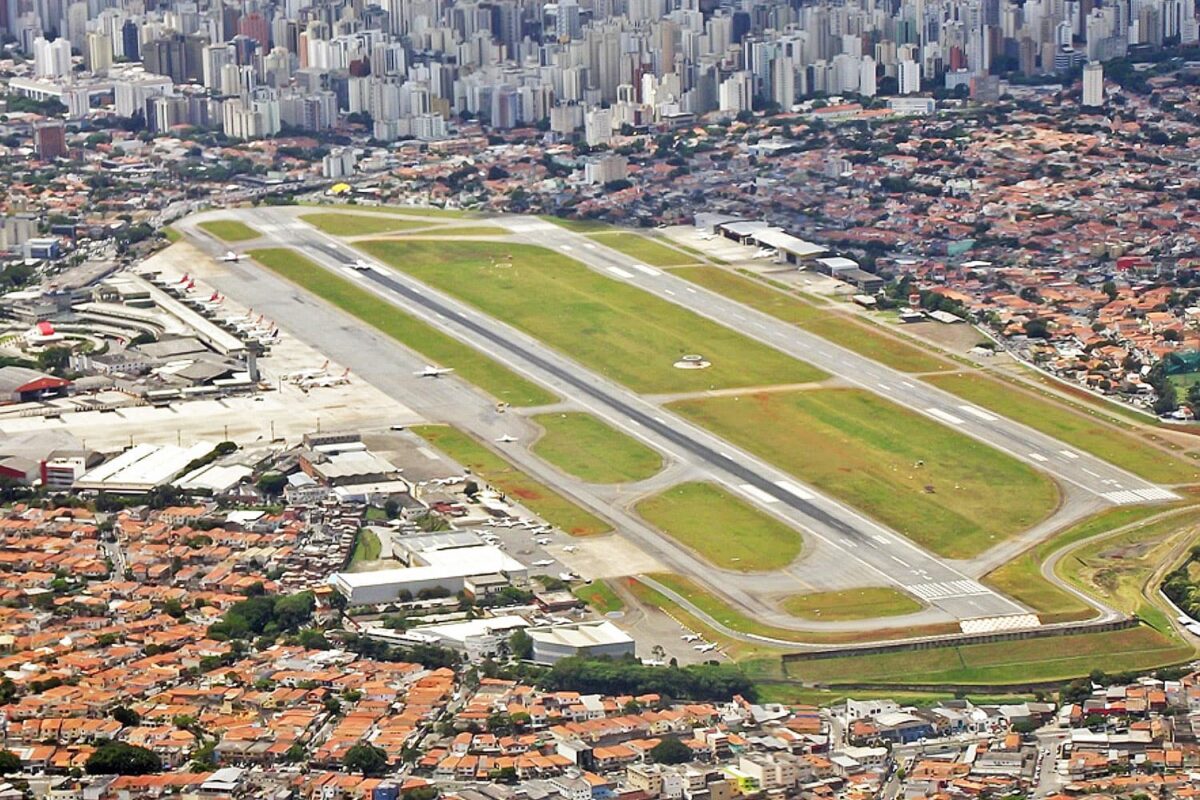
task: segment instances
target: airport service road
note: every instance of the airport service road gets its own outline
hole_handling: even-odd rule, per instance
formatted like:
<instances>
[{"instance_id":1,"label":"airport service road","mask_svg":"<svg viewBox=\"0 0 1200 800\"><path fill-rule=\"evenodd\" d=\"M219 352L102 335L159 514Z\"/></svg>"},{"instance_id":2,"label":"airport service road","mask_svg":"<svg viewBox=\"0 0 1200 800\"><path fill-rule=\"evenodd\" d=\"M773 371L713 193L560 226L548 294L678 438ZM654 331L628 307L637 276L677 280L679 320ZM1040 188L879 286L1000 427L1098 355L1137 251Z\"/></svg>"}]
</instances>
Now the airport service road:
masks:
<instances>
[{"instance_id":1,"label":"airport service road","mask_svg":"<svg viewBox=\"0 0 1200 800\"><path fill-rule=\"evenodd\" d=\"M611 504L597 503L594 493L535 462L539 461L519 448L509 451L510 457L528 470L613 520L626 535L677 571L696 576L738 600L759 617L784 627L799 628L797 621L752 598L765 593L795 593L822 581L821 574L852 578L859 585L898 584L956 620L1023 614L1025 610L895 533L800 484L795 479L617 385L598 376L528 336L406 276L375 264L367 271L351 267L362 256L351 247L273 209L238 210L236 214L265 235L252 246L291 246L326 268L352 280L571 400L622 430L649 443L678 461L698 469L764 510L809 533L810 555L788 569L767 575L722 574ZM496 438L510 422L459 381L419 381L440 394L455 385L455 397L433 407L432 416L462 425L480 437ZM296 332L350 367L365 354L373 355L357 373L374 383L381 363L393 363L380 352L381 338L339 315L334 332L358 332L350 353L333 354L327 331L313 328L315 317L308 316ZM242 263L231 266L243 285L218 287L237 298L256 286L266 296L243 299L285 325L296 318L287 308L267 305L275 294L296 298L299 293L256 266ZM404 404L422 411L431 407L395 382L394 374L377 384L386 391L400 391ZM411 358L403 366L405 377L420 358ZM316 300L306 299L305 308L313 308Z\"/></svg>"},{"instance_id":2,"label":"airport service road","mask_svg":"<svg viewBox=\"0 0 1200 800\"><path fill-rule=\"evenodd\" d=\"M1111 504L1131 504L1177 500L1175 494L1092 455L1073 449L1042 433L982 409L923 382L833 344L813 334L655 268L648 267L619 252L552 223L534 218L508 216L496 220L529 242L561 251L609 278L629 283L670 302L675 303L814 365L850 383L880 395L985 442L1052 475L1063 483L1077 486Z\"/></svg>"}]
</instances>

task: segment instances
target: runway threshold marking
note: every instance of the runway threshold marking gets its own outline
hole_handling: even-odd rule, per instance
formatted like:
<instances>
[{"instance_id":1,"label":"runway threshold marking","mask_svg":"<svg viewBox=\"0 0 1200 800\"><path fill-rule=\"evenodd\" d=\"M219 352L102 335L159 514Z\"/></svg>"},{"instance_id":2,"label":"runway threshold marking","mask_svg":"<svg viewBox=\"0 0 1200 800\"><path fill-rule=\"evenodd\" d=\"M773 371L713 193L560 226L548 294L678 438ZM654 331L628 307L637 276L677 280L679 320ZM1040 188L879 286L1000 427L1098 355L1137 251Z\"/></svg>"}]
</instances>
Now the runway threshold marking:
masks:
<instances>
[{"instance_id":1,"label":"runway threshold marking","mask_svg":"<svg viewBox=\"0 0 1200 800\"><path fill-rule=\"evenodd\" d=\"M960 425L964 424L964 420L938 408L928 408L927 411L930 415L946 423L954 425Z\"/></svg>"},{"instance_id":2,"label":"runway threshold marking","mask_svg":"<svg viewBox=\"0 0 1200 800\"><path fill-rule=\"evenodd\" d=\"M609 272L622 278L629 279L634 277L632 273L618 267L613 267L611 266L607 268Z\"/></svg>"},{"instance_id":3,"label":"runway threshold marking","mask_svg":"<svg viewBox=\"0 0 1200 800\"><path fill-rule=\"evenodd\" d=\"M970 405L962 405L958 407L964 412L985 421L994 422L1000 419L996 416Z\"/></svg>"},{"instance_id":4,"label":"runway threshold marking","mask_svg":"<svg viewBox=\"0 0 1200 800\"><path fill-rule=\"evenodd\" d=\"M653 277L658 277L661 273L658 271L645 265L636 263L632 265L634 269Z\"/></svg>"},{"instance_id":5,"label":"runway threshold marking","mask_svg":"<svg viewBox=\"0 0 1200 800\"><path fill-rule=\"evenodd\" d=\"M813 494L805 490L801 487L795 484L785 480L775 481L776 486L792 495L797 497L802 500L811 500L815 498Z\"/></svg>"},{"instance_id":6,"label":"runway threshold marking","mask_svg":"<svg viewBox=\"0 0 1200 800\"><path fill-rule=\"evenodd\" d=\"M758 488L750 484L741 484L738 488L744 493L754 499L762 503L769 504L779 502L776 498L770 495Z\"/></svg>"}]
</instances>

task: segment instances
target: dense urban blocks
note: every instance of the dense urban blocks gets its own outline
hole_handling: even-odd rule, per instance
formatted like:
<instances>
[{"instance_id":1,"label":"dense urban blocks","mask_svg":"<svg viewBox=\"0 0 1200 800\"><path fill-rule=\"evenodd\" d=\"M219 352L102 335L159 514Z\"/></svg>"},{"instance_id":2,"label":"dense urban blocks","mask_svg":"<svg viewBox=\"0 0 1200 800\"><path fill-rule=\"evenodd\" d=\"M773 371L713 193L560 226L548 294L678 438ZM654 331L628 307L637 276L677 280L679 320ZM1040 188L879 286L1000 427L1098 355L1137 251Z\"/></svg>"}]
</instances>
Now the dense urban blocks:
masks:
<instances>
[{"instance_id":1,"label":"dense urban blocks","mask_svg":"<svg viewBox=\"0 0 1200 800\"><path fill-rule=\"evenodd\" d=\"M330 235L345 237L402 232L425 228L435 228L440 224L434 221L408 220L395 218L388 216L339 212L304 214L299 217L302 221Z\"/></svg>"},{"instance_id":2,"label":"dense urban blocks","mask_svg":"<svg viewBox=\"0 0 1200 800\"><path fill-rule=\"evenodd\" d=\"M782 522L756 509L712 483L693 482L681 484L637 503L636 512L667 535L696 552L718 568L747 572L777 570L789 565L801 553L802 537L798 532Z\"/></svg>"},{"instance_id":3,"label":"dense urban blocks","mask_svg":"<svg viewBox=\"0 0 1200 800\"><path fill-rule=\"evenodd\" d=\"M1047 517L1056 507L1060 495L1050 478L1010 456L950 428L863 390L818 389L807 391L762 393L683 400L668 407L823 491L864 512L939 555L952 558L971 558Z\"/></svg>"},{"instance_id":4,"label":"dense urban blocks","mask_svg":"<svg viewBox=\"0 0 1200 800\"><path fill-rule=\"evenodd\" d=\"M198 227L225 242L236 243L256 239L261 235L258 231L242 222L230 219L218 219L198 223Z\"/></svg>"},{"instance_id":5,"label":"dense urban blocks","mask_svg":"<svg viewBox=\"0 0 1200 800\"><path fill-rule=\"evenodd\" d=\"M555 402L557 398L548 391L519 376L486 356L402 311L395 306L347 279L326 270L298 252L285 248L255 249L250 255L269 269L333 304L442 366L454 368L457 374L495 397L516 406L535 406Z\"/></svg>"},{"instance_id":6,"label":"dense urban blocks","mask_svg":"<svg viewBox=\"0 0 1200 800\"><path fill-rule=\"evenodd\" d=\"M663 467L663 459L656 451L589 414L577 412L540 414L532 419L544 429L544 435L534 443L533 452L565 472L582 480L594 483L619 483L639 481L653 476Z\"/></svg>"},{"instance_id":7,"label":"dense urban blocks","mask_svg":"<svg viewBox=\"0 0 1200 800\"><path fill-rule=\"evenodd\" d=\"M804 594L787 598L782 605L785 611L794 616L809 620L830 621L869 619L915 613L923 608L922 604L910 595L890 587L867 587L854 589Z\"/></svg>"},{"instance_id":8,"label":"dense urban blocks","mask_svg":"<svg viewBox=\"0 0 1200 800\"><path fill-rule=\"evenodd\" d=\"M493 242L405 240L364 242L361 246L374 257L523 330L602 375L643 393L663 393L811 382L827 378L824 372L676 305L627 284L601 276L571 258L537 246ZM700 354L713 365L709 369L681 370L673 365L686 354Z\"/></svg>"},{"instance_id":9,"label":"dense urban blocks","mask_svg":"<svg viewBox=\"0 0 1200 800\"><path fill-rule=\"evenodd\" d=\"M441 425L414 426L412 430L458 463L467 468L513 500L525 506L548 522L573 535L584 536L608 532L612 529L606 522L586 511L556 492L527 475L501 456L466 434L452 427Z\"/></svg>"},{"instance_id":10,"label":"dense urban blocks","mask_svg":"<svg viewBox=\"0 0 1200 800\"><path fill-rule=\"evenodd\" d=\"M1122 432L1115 427L1068 408L1064 405L980 375L953 374L926 377L929 383L996 413L1040 431L1154 482L1170 484L1192 482L1200 478L1200 465L1181 460L1132 434Z\"/></svg>"}]
</instances>

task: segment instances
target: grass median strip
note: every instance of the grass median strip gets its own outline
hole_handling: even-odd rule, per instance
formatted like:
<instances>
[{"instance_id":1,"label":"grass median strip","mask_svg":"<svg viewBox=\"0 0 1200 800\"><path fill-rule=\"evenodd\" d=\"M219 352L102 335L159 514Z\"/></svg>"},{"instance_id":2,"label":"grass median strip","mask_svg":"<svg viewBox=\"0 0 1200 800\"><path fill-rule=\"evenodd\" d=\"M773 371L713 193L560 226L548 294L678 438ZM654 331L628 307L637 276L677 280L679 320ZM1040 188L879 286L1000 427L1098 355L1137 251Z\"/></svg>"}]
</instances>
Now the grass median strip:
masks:
<instances>
[{"instance_id":1,"label":"grass median strip","mask_svg":"<svg viewBox=\"0 0 1200 800\"><path fill-rule=\"evenodd\" d=\"M592 233L588 237L597 243L618 251L645 264L658 267L671 267L694 263L698 260L689 254L675 249L665 244L637 233L621 231Z\"/></svg>"},{"instance_id":2,"label":"grass median strip","mask_svg":"<svg viewBox=\"0 0 1200 800\"><path fill-rule=\"evenodd\" d=\"M546 521L573 535L586 536L608 532L612 529L607 523L531 477L500 455L468 435L452 427L441 425L422 425L411 428L415 433L497 489L528 508Z\"/></svg>"},{"instance_id":3,"label":"grass median strip","mask_svg":"<svg viewBox=\"0 0 1200 800\"><path fill-rule=\"evenodd\" d=\"M680 484L637 503L636 512L667 535L696 552L719 568L749 572L781 569L793 561L801 552L802 536L787 525L760 511L711 483L695 482Z\"/></svg>"},{"instance_id":4,"label":"grass median strip","mask_svg":"<svg viewBox=\"0 0 1200 800\"><path fill-rule=\"evenodd\" d=\"M1055 509L1060 495L1052 480L1016 459L948 427L860 389L817 389L808 391L759 393L684 400L669 404L670 408L722 437L871 516L940 555L952 558L970 558L1042 520Z\"/></svg>"},{"instance_id":5,"label":"grass median strip","mask_svg":"<svg viewBox=\"0 0 1200 800\"><path fill-rule=\"evenodd\" d=\"M662 469L663 459L656 451L589 414L577 412L539 414L532 419L544 429L544 435L536 441L532 448L534 453L565 472L582 480L594 483L619 483L639 481L651 477Z\"/></svg>"},{"instance_id":6,"label":"grass median strip","mask_svg":"<svg viewBox=\"0 0 1200 800\"><path fill-rule=\"evenodd\" d=\"M326 212L300 215L300 220L328 234L343 237L402 232L416 229L427 228L438 224L432 221L395 219L388 216L376 216L343 212Z\"/></svg>"},{"instance_id":7,"label":"grass median strip","mask_svg":"<svg viewBox=\"0 0 1200 800\"><path fill-rule=\"evenodd\" d=\"M903 372L931 372L956 369L955 365L903 340L883 333L843 315L819 307L798 297L725 269L701 266L674 269L673 274L745 305L789 323L797 325L835 344Z\"/></svg>"},{"instance_id":8,"label":"grass median strip","mask_svg":"<svg viewBox=\"0 0 1200 800\"><path fill-rule=\"evenodd\" d=\"M1110 632L1075 634L1050 638L1004 641L984 644L933 648L790 662L785 665L790 678L833 686L859 683L916 685L920 684L995 685L1018 685L1030 682L1066 680L1087 675L1098 667L1109 673L1146 670L1180 663L1192 657L1194 649L1169 639L1149 626L1143 626Z\"/></svg>"},{"instance_id":9,"label":"grass median strip","mask_svg":"<svg viewBox=\"0 0 1200 800\"><path fill-rule=\"evenodd\" d=\"M257 238L261 235L259 231L239 221L230 219L219 219L197 223L199 227L222 241L233 243L252 240Z\"/></svg>"},{"instance_id":10,"label":"grass median strip","mask_svg":"<svg viewBox=\"0 0 1200 800\"><path fill-rule=\"evenodd\" d=\"M482 354L410 315L353 282L321 267L296 251L284 248L253 250L250 255L274 272L324 299L440 365L454 368L460 376L497 398L516 406L536 406L555 402L557 397Z\"/></svg>"},{"instance_id":11,"label":"grass median strip","mask_svg":"<svg viewBox=\"0 0 1200 800\"><path fill-rule=\"evenodd\" d=\"M781 605L789 614L806 619L825 621L868 619L914 613L923 609L922 604L909 595L893 588L885 587L867 587L862 588L797 595L786 599Z\"/></svg>"},{"instance_id":12,"label":"grass median strip","mask_svg":"<svg viewBox=\"0 0 1200 800\"><path fill-rule=\"evenodd\" d=\"M951 374L925 377L926 382L1003 416L1026 425L1152 481L1163 483L1185 483L1200 479L1200 465L1182 461L1161 449L1140 440L1138 436L1130 434L1071 410L1060 404L980 375Z\"/></svg>"},{"instance_id":13,"label":"grass median strip","mask_svg":"<svg viewBox=\"0 0 1200 800\"><path fill-rule=\"evenodd\" d=\"M514 326L581 362L584 366L642 393L660 393L812 382L828 377L824 372L624 282L604 277L567 256L536 246L482 241L436 241L409 239L401 241L373 241L360 244L371 255ZM701 354L712 366L706 369L680 369L676 365L686 354Z\"/></svg>"}]
</instances>

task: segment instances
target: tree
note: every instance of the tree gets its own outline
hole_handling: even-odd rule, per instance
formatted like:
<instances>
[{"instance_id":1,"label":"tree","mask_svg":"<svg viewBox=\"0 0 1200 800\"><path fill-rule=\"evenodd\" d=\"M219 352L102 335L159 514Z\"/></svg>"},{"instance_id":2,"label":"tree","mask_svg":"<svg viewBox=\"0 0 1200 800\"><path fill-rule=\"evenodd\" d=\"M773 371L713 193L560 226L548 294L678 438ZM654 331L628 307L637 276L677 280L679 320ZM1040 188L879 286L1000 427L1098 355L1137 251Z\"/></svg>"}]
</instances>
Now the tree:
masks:
<instances>
[{"instance_id":1,"label":"tree","mask_svg":"<svg viewBox=\"0 0 1200 800\"><path fill-rule=\"evenodd\" d=\"M528 660L532 658L533 650L533 642L531 638L524 630L518 629L509 637L509 647L513 657L519 660Z\"/></svg>"},{"instance_id":2,"label":"tree","mask_svg":"<svg viewBox=\"0 0 1200 800\"><path fill-rule=\"evenodd\" d=\"M387 769L388 761L386 752L380 748L369 744L361 743L349 748L343 758L342 764L346 769L362 773L364 777L381 774Z\"/></svg>"},{"instance_id":3,"label":"tree","mask_svg":"<svg viewBox=\"0 0 1200 800\"><path fill-rule=\"evenodd\" d=\"M0 775L7 776L15 773L19 773L22 769L22 764L19 757L7 749L0 752Z\"/></svg>"},{"instance_id":4,"label":"tree","mask_svg":"<svg viewBox=\"0 0 1200 800\"><path fill-rule=\"evenodd\" d=\"M257 484L258 488L265 494L271 496L276 496L282 492L287 483L287 477L281 473L275 472L269 472L264 474L258 479Z\"/></svg>"},{"instance_id":5,"label":"tree","mask_svg":"<svg viewBox=\"0 0 1200 800\"><path fill-rule=\"evenodd\" d=\"M46 349L39 354L37 358L37 362L39 369L58 375L63 374L67 367L71 353L70 349L65 347L52 347Z\"/></svg>"},{"instance_id":6,"label":"tree","mask_svg":"<svg viewBox=\"0 0 1200 800\"><path fill-rule=\"evenodd\" d=\"M1101 288L1102 292L1107 295L1110 301L1115 301L1117 298L1119 293L1116 284L1111 280L1105 281Z\"/></svg>"},{"instance_id":7,"label":"tree","mask_svg":"<svg viewBox=\"0 0 1200 800\"><path fill-rule=\"evenodd\" d=\"M139 725L141 720L140 715L132 709L126 706L117 706L111 713L112 718L123 725L131 727Z\"/></svg>"},{"instance_id":8,"label":"tree","mask_svg":"<svg viewBox=\"0 0 1200 800\"><path fill-rule=\"evenodd\" d=\"M85 768L88 774L95 775L142 775L159 772L162 768L161 760L157 754L145 748L121 742L107 741L100 745L86 761Z\"/></svg>"},{"instance_id":9,"label":"tree","mask_svg":"<svg viewBox=\"0 0 1200 800\"><path fill-rule=\"evenodd\" d=\"M650 750L650 754L655 763L666 764L675 764L684 763L692 759L692 754L690 748L677 738L665 738Z\"/></svg>"}]
</instances>

